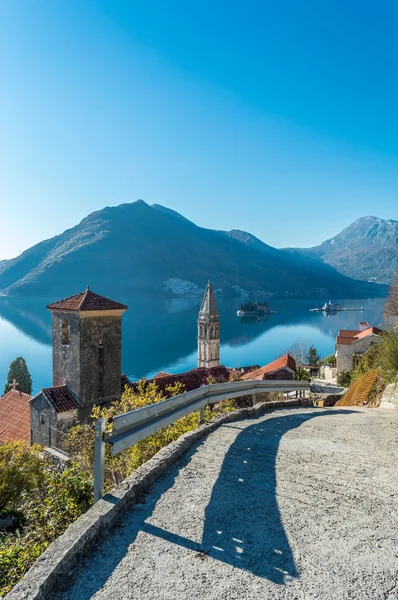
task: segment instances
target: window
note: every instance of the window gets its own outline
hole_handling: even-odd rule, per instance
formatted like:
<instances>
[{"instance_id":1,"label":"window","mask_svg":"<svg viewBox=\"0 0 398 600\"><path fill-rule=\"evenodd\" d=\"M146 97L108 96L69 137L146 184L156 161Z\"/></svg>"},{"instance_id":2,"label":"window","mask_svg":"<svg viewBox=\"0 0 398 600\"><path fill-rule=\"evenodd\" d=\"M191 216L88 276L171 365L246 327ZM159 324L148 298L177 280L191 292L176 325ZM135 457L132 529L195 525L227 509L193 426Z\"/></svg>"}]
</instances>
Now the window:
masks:
<instances>
[{"instance_id":1,"label":"window","mask_svg":"<svg viewBox=\"0 0 398 600\"><path fill-rule=\"evenodd\" d=\"M70 341L70 326L68 321L63 319L62 324L62 345L68 345Z\"/></svg>"}]
</instances>

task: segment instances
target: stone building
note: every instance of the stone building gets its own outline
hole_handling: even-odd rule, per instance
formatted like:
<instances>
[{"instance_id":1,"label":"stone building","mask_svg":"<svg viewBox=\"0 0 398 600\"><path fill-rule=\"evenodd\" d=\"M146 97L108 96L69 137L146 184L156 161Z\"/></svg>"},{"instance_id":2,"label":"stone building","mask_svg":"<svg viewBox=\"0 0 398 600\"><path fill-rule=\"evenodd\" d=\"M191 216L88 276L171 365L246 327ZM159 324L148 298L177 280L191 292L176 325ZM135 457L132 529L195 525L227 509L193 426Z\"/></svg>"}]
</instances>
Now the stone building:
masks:
<instances>
[{"instance_id":1,"label":"stone building","mask_svg":"<svg viewBox=\"0 0 398 600\"><path fill-rule=\"evenodd\" d=\"M31 442L48 446L57 444L60 430L66 429L77 419L84 421L88 419L94 404L109 403L121 396L121 350L122 316L127 306L95 294L88 287L86 291L47 306L52 315L53 386L43 390L31 400Z\"/></svg>"},{"instance_id":2,"label":"stone building","mask_svg":"<svg viewBox=\"0 0 398 600\"><path fill-rule=\"evenodd\" d=\"M371 326L368 322L360 322L358 330L340 330L336 342L336 363L337 375L344 371L350 371L356 368L362 357L365 354L372 344L377 343L380 339L380 334L383 332L379 328Z\"/></svg>"},{"instance_id":3,"label":"stone building","mask_svg":"<svg viewBox=\"0 0 398 600\"><path fill-rule=\"evenodd\" d=\"M198 325L198 368L210 368L219 366L220 362L220 319L216 304L213 288L209 280L202 302L197 323Z\"/></svg>"}]
</instances>

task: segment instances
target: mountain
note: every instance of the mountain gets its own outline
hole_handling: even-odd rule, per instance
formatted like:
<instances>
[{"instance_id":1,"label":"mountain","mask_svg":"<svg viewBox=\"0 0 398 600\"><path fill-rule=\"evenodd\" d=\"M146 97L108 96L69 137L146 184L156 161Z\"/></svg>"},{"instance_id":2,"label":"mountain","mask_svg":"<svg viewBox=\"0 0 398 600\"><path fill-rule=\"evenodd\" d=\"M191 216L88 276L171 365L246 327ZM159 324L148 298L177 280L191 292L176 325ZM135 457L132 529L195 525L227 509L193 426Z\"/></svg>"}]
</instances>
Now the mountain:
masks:
<instances>
[{"instance_id":1,"label":"mountain","mask_svg":"<svg viewBox=\"0 0 398 600\"><path fill-rule=\"evenodd\" d=\"M295 254L299 253L313 259L319 259L335 268L338 272L354 279L365 281L372 281L385 284L391 284L398 267L398 221L392 220L384 220L376 217L368 216L357 220L334 237L313 248L305 249L287 249Z\"/></svg>"},{"instance_id":2,"label":"mountain","mask_svg":"<svg viewBox=\"0 0 398 600\"><path fill-rule=\"evenodd\" d=\"M332 296L345 295L378 295L381 290L380 286L353 281L322 262L297 253L272 248L248 233L235 231L227 232L201 228L174 211L158 205L151 206L140 200L133 203L103 209L89 215L76 226L55 237L37 244L14 259L2 262L0 273L0 294L5 295L51 295L55 298L69 295L89 285L100 293L114 295L147 292L176 294L202 293L208 278L225 294L237 294L245 291L274 295L316 295L328 293Z\"/></svg>"}]
</instances>

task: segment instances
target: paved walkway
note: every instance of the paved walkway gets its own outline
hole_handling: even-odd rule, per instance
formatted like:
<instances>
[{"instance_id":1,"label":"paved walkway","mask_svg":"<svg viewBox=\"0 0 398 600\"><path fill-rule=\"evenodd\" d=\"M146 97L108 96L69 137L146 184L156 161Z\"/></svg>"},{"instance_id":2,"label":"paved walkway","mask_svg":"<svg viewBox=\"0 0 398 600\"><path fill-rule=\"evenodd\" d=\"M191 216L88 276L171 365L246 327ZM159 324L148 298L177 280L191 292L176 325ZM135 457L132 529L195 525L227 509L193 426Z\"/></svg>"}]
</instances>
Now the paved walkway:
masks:
<instances>
[{"instance_id":1,"label":"paved walkway","mask_svg":"<svg viewBox=\"0 0 398 600\"><path fill-rule=\"evenodd\" d=\"M398 520L397 516L398 464L398 412L366 409L303 409L275 411L261 418L226 424L204 439L155 485L145 504L134 507L126 516L123 522L73 576L68 590L56 597L63 600L129 600L178 600L209 599L219 600L322 599L392 600L398 598Z\"/></svg>"}]
</instances>

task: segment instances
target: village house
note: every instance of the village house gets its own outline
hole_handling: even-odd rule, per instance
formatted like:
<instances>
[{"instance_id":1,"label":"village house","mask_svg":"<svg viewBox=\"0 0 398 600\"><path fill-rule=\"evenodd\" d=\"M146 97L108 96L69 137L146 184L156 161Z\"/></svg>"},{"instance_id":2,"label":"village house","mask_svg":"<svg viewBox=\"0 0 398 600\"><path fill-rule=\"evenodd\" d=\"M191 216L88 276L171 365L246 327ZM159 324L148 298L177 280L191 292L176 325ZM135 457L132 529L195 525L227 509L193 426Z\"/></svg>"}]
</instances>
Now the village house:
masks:
<instances>
[{"instance_id":1,"label":"village house","mask_svg":"<svg viewBox=\"0 0 398 600\"><path fill-rule=\"evenodd\" d=\"M254 371L244 374L240 379L244 381L247 380L292 380L296 371L296 362L294 358L288 354L287 354Z\"/></svg>"},{"instance_id":2,"label":"village house","mask_svg":"<svg viewBox=\"0 0 398 600\"><path fill-rule=\"evenodd\" d=\"M340 330L336 342L336 365L337 375L344 371L350 371L356 368L362 357L367 352L371 345L379 341L382 330L376 327L371 326L369 322L359 322L359 330Z\"/></svg>"}]
</instances>

